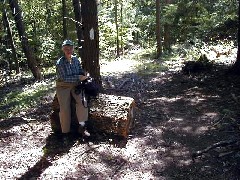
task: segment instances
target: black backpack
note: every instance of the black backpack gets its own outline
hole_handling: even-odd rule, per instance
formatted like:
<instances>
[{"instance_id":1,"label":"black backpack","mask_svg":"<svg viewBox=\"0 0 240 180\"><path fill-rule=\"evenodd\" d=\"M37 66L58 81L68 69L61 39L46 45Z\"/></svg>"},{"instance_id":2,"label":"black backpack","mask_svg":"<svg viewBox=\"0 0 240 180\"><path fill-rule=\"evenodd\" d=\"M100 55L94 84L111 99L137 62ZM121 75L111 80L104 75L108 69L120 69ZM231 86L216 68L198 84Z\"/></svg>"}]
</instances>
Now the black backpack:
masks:
<instances>
[{"instance_id":1,"label":"black backpack","mask_svg":"<svg viewBox=\"0 0 240 180\"><path fill-rule=\"evenodd\" d=\"M75 92L76 94L80 94L81 92L84 93L88 100L89 99L93 99L97 98L97 97L99 93L99 87L93 78L89 77L83 81L79 82L79 83L76 87Z\"/></svg>"}]
</instances>

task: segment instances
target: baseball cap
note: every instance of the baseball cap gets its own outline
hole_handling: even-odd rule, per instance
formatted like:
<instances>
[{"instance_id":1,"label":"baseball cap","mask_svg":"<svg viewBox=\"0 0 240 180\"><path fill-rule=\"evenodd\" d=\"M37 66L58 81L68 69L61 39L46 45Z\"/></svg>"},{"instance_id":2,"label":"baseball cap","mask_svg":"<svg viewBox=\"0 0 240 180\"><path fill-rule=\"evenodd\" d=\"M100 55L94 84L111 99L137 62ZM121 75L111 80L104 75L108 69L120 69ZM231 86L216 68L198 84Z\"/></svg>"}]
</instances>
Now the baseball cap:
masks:
<instances>
[{"instance_id":1,"label":"baseball cap","mask_svg":"<svg viewBox=\"0 0 240 180\"><path fill-rule=\"evenodd\" d=\"M72 41L70 40L64 40L62 44L62 47L65 46L69 45L67 46L73 46L74 45Z\"/></svg>"}]
</instances>

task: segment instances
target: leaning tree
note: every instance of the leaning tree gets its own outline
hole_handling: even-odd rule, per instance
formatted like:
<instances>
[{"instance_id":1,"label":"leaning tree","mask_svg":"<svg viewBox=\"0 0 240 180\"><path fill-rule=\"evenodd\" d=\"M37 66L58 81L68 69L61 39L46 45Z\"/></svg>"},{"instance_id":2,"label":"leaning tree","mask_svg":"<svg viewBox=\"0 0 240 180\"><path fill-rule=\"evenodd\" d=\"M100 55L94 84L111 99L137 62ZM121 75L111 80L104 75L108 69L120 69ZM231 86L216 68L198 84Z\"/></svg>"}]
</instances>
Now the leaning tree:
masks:
<instances>
[{"instance_id":1,"label":"leaning tree","mask_svg":"<svg viewBox=\"0 0 240 180\"><path fill-rule=\"evenodd\" d=\"M38 66L36 57L33 51L33 49L30 45L28 39L25 29L24 23L23 21L22 12L17 0L10 0L8 1L15 21L18 32L23 50L27 60L28 66L31 71L33 75L36 80L41 80L42 78L41 72Z\"/></svg>"}]
</instances>

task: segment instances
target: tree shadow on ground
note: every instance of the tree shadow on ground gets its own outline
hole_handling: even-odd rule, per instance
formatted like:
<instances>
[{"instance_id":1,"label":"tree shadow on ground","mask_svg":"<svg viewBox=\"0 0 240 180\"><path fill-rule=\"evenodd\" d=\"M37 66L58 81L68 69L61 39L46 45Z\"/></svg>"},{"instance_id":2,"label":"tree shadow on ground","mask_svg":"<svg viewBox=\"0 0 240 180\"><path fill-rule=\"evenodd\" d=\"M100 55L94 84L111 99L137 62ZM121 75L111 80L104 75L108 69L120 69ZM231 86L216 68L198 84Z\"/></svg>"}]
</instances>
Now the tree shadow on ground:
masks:
<instances>
[{"instance_id":1,"label":"tree shadow on ground","mask_svg":"<svg viewBox=\"0 0 240 180\"><path fill-rule=\"evenodd\" d=\"M167 97L167 101L158 101L152 106L156 106L158 102L164 102L164 108L160 108L165 115L167 112L168 117L164 123L164 130L162 136L166 143L170 141L170 146L173 148L170 155L175 160L179 159L182 164L170 163L170 167L166 169L167 175L171 175L175 179L185 179L186 177L192 179L231 179L239 176L239 169L237 166L239 163L239 150L227 158L224 157L224 153L230 152L235 149L219 148L202 155L207 156L203 161L193 163L190 159L193 152L204 149L220 141L228 141L234 139L239 139L239 123L238 119L239 111L239 104L233 96L239 97L239 78L231 75L227 75L225 69L219 67L214 71L188 76L187 77L182 74L173 76L170 81L172 90L165 92L163 87L157 96ZM188 154L186 158L185 152ZM185 147L188 149L184 151Z\"/></svg>"},{"instance_id":2,"label":"tree shadow on ground","mask_svg":"<svg viewBox=\"0 0 240 180\"><path fill-rule=\"evenodd\" d=\"M96 147L91 147L90 143L91 144L97 145L99 144L106 143L110 144L115 147L122 147L126 146L126 139L118 136L104 134L102 133L95 133L93 136L82 138L79 134L75 133L71 133L67 135L64 135L56 133L51 133L46 139L46 143L44 147L42 148L44 153L42 157L40 158L38 162L27 171L19 178L17 179L26 179L39 178L44 171L44 170L53 165L52 162L60 158L64 155L68 153L71 148L75 145L86 145L90 148L86 150L81 154L79 154L80 156L84 154L88 154L89 152L94 151ZM92 170L91 177L94 177L94 170Z\"/></svg>"},{"instance_id":3,"label":"tree shadow on ground","mask_svg":"<svg viewBox=\"0 0 240 180\"><path fill-rule=\"evenodd\" d=\"M210 71L197 73L184 74L181 72L170 72L150 74L143 76L136 73L132 73L126 74L121 77L111 77L112 82L116 88L106 89L103 93L134 97L137 106L135 119L135 125L131 132L128 139L122 141L116 137L105 134L96 134L90 139L82 141L77 137L72 136L66 144L54 134L50 134L46 139L46 143L43 149L44 154L35 165L30 168L20 179L35 178L40 177L43 171L52 165L53 160L66 154L77 142L82 148L91 143L98 146L89 146L89 149L84 150L80 155L86 154L87 162L96 161L105 165L110 169L108 173L95 168L93 164L86 165L79 161L75 177L82 177L85 175L90 179L96 179L103 177L117 179L124 171L141 172L142 174L150 172L153 177L157 179L192 179L196 180L209 179L231 179L236 180L240 178L239 169L240 161L239 144L214 148L210 151L198 157L193 161L192 156L194 152L204 149L219 141L239 140L239 128L240 120L239 118L240 78L237 76L226 74L226 67L220 66ZM112 147L127 148L128 141L133 144L131 151L137 158L124 156L120 153L113 152ZM0 127L3 126L8 129L16 125L20 125L26 122L22 119L15 121L11 120L4 125L0 121ZM49 110L42 111L42 107L38 107L39 112L38 116L49 114L51 105L47 104ZM113 145L103 151L96 151L101 144ZM12 134L1 134L5 137Z\"/></svg>"},{"instance_id":4,"label":"tree shadow on ground","mask_svg":"<svg viewBox=\"0 0 240 180\"><path fill-rule=\"evenodd\" d=\"M150 147L159 151L158 159L163 159L165 166L164 170L160 171L153 166L152 170L157 177L161 176L170 177L173 179L237 179L240 177L239 172L240 154L239 149L237 144L231 146L222 147L218 147L204 154L195 161L192 161L192 154L197 151L204 149L219 141L240 140L239 135L239 126L240 122L238 117L240 112L239 106L240 88L240 80L238 76L228 74L228 67L222 66L216 66L209 71L185 74L181 72L160 74L154 74L139 78L141 85L134 89L134 84L126 86L124 90L116 91L109 90L109 93L120 95L126 95L134 98L139 109L136 122L136 126L132 131L132 137L145 138L145 145ZM135 74L126 74L123 78L124 79L138 76ZM160 152L161 147L167 149L167 153Z\"/></svg>"},{"instance_id":5,"label":"tree shadow on ground","mask_svg":"<svg viewBox=\"0 0 240 180\"><path fill-rule=\"evenodd\" d=\"M50 134L46 139L46 144L43 148L44 155L43 153L43 155L38 162L22 175L19 179L26 179L39 178L45 169L46 169L53 164L52 163L51 161L56 157L60 157L66 153L68 153L70 148L72 147L75 142L76 138L77 137L71 136L65 137L61 136L58 134Z\"/></svg>"}]
</instances>

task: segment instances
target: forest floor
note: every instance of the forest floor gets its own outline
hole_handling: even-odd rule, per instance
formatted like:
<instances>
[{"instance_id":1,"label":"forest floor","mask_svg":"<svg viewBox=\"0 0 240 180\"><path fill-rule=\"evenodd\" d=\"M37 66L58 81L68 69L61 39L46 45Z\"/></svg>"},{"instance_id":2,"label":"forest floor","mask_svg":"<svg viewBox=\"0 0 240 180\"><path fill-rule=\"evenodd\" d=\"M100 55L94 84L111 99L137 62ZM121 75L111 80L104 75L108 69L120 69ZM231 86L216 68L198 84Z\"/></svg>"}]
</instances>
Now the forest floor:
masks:
<instances>
[{"instance_id":1,"label":"forest floor","mask_svg":"<svg viewBox=\"0 0 240 180\"><path fill-rule=\"evenodd\" d=\"M48 96L42 97L39 108L32 108L18 116L0 120L0 179L104 179L171 180L240 180L240 139L239 134L240 116L240 77L228 74L226 66L215 66L209 71L194 73L184 73L178 70L174 71L177 67L172 64L173 68L163 72L149 71L148 64L160 64L159 60L152 60L141 70L137 68L138 62L131 60L121 60L113 62L106 62L102 64L102 76L104 81L112 82L111 89L105 83L105 93L134 97L137 107L135 117L135 122L130 134L126 140L115 140L112 136L101 138L82 141L79 137L73 137L68 142L64 142L52 133L49 118L54 91ZM119 90L114 90L122 84L126 79L130 80ZM7 88L16 88L16 84ZM2 96L5 91L1 89Z\"/></svg>"}]
</instances>

